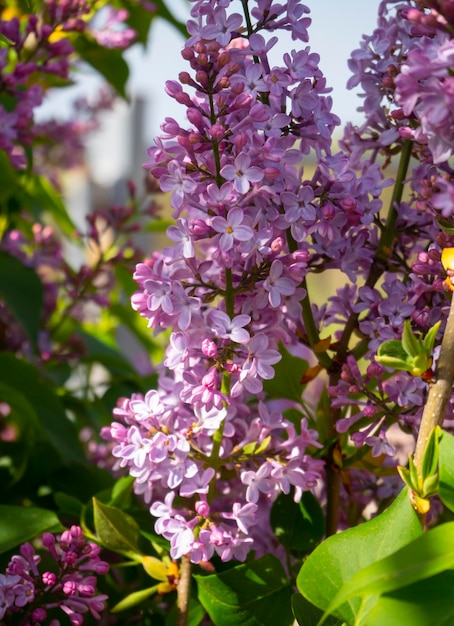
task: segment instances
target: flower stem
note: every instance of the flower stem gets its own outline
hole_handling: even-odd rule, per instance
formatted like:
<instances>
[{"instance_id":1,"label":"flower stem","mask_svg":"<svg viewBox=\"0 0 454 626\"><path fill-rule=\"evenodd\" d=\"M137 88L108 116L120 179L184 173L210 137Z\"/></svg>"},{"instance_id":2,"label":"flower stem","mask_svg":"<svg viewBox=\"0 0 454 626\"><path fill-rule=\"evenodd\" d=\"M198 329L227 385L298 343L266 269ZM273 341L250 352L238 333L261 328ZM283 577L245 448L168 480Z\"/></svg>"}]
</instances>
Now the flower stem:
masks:
<instances>
[{"instance_id":1,"label":"flower stem","mask_svg":"<svg viewBox=\"0 0 454 626\"><path fill-rule=\"evenodd\" d=\"M420 474L425 449L432 430L437 426L441 426L445 415L447 405L451 396L454 377L454 298L452 298L450 309L442 342L441 349L435 374L435 383L431 384L424 409L418 436L414 458L415 464Z\"/></svg>"},{"instance_id":2,"label":"flower stem","mask_svg":"<svg viewBox=\"0 0 454 626\"><path fill-rule=\"evenodd\" d=\"M188 623L189 613L190 588L191 584L191 574L192 566L189 555L184 555L181 560L180 575L177 588L177 612L178 610L177 626L187 626Z\"/></svg>"}]
</instances>

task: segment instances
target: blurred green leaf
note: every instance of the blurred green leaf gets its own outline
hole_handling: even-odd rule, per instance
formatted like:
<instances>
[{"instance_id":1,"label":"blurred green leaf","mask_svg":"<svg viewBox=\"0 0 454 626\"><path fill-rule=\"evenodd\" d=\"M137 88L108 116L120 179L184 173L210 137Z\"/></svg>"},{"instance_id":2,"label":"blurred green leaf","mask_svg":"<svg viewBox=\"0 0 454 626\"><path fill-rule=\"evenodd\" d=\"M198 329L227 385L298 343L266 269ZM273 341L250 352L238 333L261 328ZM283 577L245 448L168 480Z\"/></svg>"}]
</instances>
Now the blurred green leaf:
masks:
<instances>
[{"instance_id":1,"label":"blurred green leaf","mask_svg":"<svg viewBox=\"0 0 454 626\"><path fill-rule=\"evenodd\" d=\"M48 178L35 174L23 175L21 182L21 187L24 192L32 209L36 210L39 215L44 212L49 214L65 235L73 239L77 230L75 225L68 213L60 193L56 190Z\"/></svg>"},{"instance_id":2,"label":"blurred green leaf","mask_svg":"<svg viewBox=\"0 0 454 626\"><path fill-rule=\"evenodd\" d=\"M418 626L451 626L454 622L454 605L452 601L452 591L454 587L454 571L448 570L443 573L383 595L379 597L376 603L367 616L367 626L401 626L405 625Z\"/></svg>"},{"instance_id":3,"label":"blurred green leaf","mask_svg":"<svg viewBox=\"0 0 454 626\"><path fill-rule=\"evenodd\" d=\"M35 410L41 425L48 439L62 458L69 462L74 461L85 462L85 457L79 439L77 429L67 417L62 404L52 387L36 368L30 364L17 358L13 354L5 352L0 354L0 369L4 383L14 388L17 392L21 393L26 400Z\"/></svg>"},{"instance_id":4,"label":"blurred green leaf","mask_svg":"<svg viewBox=\"0 0 454 626\"><path fill-rule=\"evenodd\" d=\"M134 42L140 43L144 46L146 46L149 32L152 21L157 15L157 14L146 9L139 3L128 0L121 0L121 6L128 10L128 15L126 22L130 27L136 31L137 36Z\"/></svg>"},{"instance_id":5,"label":"blurred green leaf","mask_svg":"<svg viewBox=\"0 0 454 626\"><path fill-rule=\"evenodd\" d=\"M92 38L85 34L81 33L71 40L77 52L81 58L103 76L105 79L122 98L127 99L126 92L126 85L129 75L129 69L127 64L123 57L122 51L117 49L107 49L101 46Z\"/></svg>"},{"instance_id":6,"label":"blurred green leaf","mask_svg":"<svg viewBox=\"0 0 454 626\"><path fill-rule=\"evenodd\" d=\"M439 495L444 505L454 512L454 437L443 430L439 443Z\"/></svg>"},{"instance_id":7,"label":"blurred green leaf","mask_svg":"<svg viewBox=\"0 0 454 626\"><path fill-rule=\"evenodd\" d=\"M25 265L17 258L0 249L0 297L23 328L35 350L37 347L38 335L40 327L43 298L43 285L35 270Z\"/></svg>"},{"instance_id":8,"label":"blurred green leaf","mask_svg":"<svg viewBox=\"0 0 454 626\"><path fill-rule=\"evenodd\" d=\"M129 594L114 606L110 609L113 614L124 611L142 604L151 596L157 593L158 585L154 585L148 588L137 591Z\"/></svg>"},{"instance_id":9,"label":"blurred green leaf","mask_svg":"<svg viewBox=\"0 0 454 626\"><path fill-rule=\"evenodd\" d=\"M283 626L290 626L293 622L293 615L291 611L291 603L292 587L287 579L281 563L275 556L269 554L259 559L229 569L217 575L195 576L199 592L198 598L215 626Z\"/></svg>"},{"instance_id":10,"label":"blurred green leaf","mask_svg":"<svg viewBox=\"0 0 454 626\"><path fill-rule=\"evenodd\" d=\"M18 174L16 170L12 166L6 153L2 150L0 150L0 202L2 202L9 198L17 186Z\"/></svg>"},{"instance_id":11,"label":"blurred green leaf","mask_svg":"<svg viewBox=\"0 0 454 626\"><path fill-rule=\"evenodd\" d=\"M273 379L264 381L263 386L270 399L279 398L284 398L300 402L303 389L301 381L302 377L308 366L307 361L293 355L287 351L283 344L280 344L280 351L282 358L278 363L274 365L275 375Z\"/></svg>"},{"instance_id":12,"label":"blurred green leaf","mask_svg":"<svg viewBox=\"0 0 454 626\"><path fill-rule=\"evenodd\" d=\"M0 505L0 553L5 552L31 539L44 532L57 532L64 529L55 513L41 508L35 507Z\"/></svg>"},{"instance_id":13,"label":"blurred green leaf","mask_svg":"<svg viewBox=\"0 0 454 626\"><path fill-rule=\"evenodd\" d=\"M83 511L83 505L81 501L77 498L66 493L59 492L54 494L54 500L57 507L61 515L63 515L66 517L69 515L76 519L80 519Z\"/></svg>"},{"instance_id":14,"label":"blurred green leaf","mask_svg":"<svg viewBox=\"0 0 454 626\"><path fill-rule=\"evenodd\" d=\"M111 498L109 505L117 507L121 507L130 501L132 496L134 481L135 480L132 476L128 475L129 476L123 476L118 479L112 487Z\"/></svg>"},{"instance_id":15,"label":"blurred green leaf","mask_svg":"<svg viewBox=\"0 0 454 626\"><path fill-rule=\"evenodd\" d=\"M157 13L159 17L165 20L170 24L176 28L185 39L188 37L188 34L185 23L179 21L175 17L169 10L164 0L153 0L153 4L158 7Z\"/></svg>"}]
</instances>

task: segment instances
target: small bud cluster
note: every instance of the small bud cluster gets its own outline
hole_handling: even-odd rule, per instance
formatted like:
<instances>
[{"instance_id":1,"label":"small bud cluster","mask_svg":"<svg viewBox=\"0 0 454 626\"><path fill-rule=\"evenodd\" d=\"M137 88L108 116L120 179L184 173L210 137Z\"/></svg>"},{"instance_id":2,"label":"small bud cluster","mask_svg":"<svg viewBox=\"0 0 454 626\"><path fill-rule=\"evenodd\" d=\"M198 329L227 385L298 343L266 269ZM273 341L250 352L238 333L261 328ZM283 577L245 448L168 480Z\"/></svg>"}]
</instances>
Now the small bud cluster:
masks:
<instances>
[{"instance_id":1,"label":"small bud cluster","mask_svg":"<svg viewBox=\"0 0 454 626\"><path fill-rule=\"evenodd\" d=\"M58 619L52 619L59 614L56 608L64 612L73 626L80 626L84 621L84 617L88 612L98 621L107 596L96 592L97 575L105 575L109 567L106 561L101 560L99 547L95 544L87 542L79 526L72 526L70 530L64 531L59 538L50 533L43 533L42 544L47 551L47 555L56 564L49 570L49 559L45 559L46 569L40 568L41 558L30 543L23 544L20 548L20 554L12 557L4 575L0 575L0 619L2 624L14 623L23 626L36 626L49 623L58 624Z\"/></svg>"}]
</instances>

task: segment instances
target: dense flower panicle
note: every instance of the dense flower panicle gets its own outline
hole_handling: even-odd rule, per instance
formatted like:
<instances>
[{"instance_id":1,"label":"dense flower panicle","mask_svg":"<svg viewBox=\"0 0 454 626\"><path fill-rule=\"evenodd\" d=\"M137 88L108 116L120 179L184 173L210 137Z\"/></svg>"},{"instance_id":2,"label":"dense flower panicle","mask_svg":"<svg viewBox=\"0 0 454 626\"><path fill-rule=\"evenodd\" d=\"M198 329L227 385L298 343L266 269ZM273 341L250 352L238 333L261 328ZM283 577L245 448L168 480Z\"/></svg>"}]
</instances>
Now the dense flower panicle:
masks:
<instances>
[{"instance_id":1,"label":"dense flower panicle","mask_svg":"<svg viewBox=\"0 0 454 626\"><path fill-rule=\"evenodd\" d=\"M23 544L20 548L20 554L12 557L4 575L0 575L0 620L11 618L22 624L46 624L56 614L55 609L59 609L67 614L72 624L83 624L85 614L90 613L98 621L108 595L96 593L97 576L108 573L109 565L99 557L99 547L86 541L79 526L72 526L70 530L64 531L58 539L50 533L43 533L42 543L49 555L55 562L54 571L42 571L41 558L30 543Z\"/></svg>"},{"instance_id":2,"label":"dense flower panicle","mask_svg":"<svg viewBox=\"0 0 454 626\"><path fill-rule=\"evenodd\" d=\"M168 228L170 245L135 267L138 287L131 304L156 332L171 332L156 391L124 400L115 412L118 421L104 431L119 466L135 477L135 490L148 502L159 533L169 540L172 558L188 554L195 563L217 554L224 560L244 558L266 532L257 510L267 510L278 494L293 491L295 499L320 484L324 463L309 456L306 449L320 446L302 404L268 399L268 385L285 349L297 355L323 327L335 325L331 338L318 342L333 352L340 374L330 377L330 410L341 413L336 428L358 447L369 446L373 457L387 457L389 466L395 466L397 449L388 431L396 424L416 434L428 383L404 371L397 374L375 362L377 351L386 340L401 341L404 321L410 319L414 333L423 335L446 315L447 302L440 252L453 238L440 232L440 224L452 220L451 157L451 39L445 22L432 12L420 12L419 2L382 1L377 28L352 55L350 87L363 86L365 122L359 129L348 124L338 153L331 152L331 133L338 123L317 56L308 46L285 54L280 66L273 57L279 29L289 30L296 41L308 42L308 9L298 1L283 4L256 0L245 21L229 0L193 2L188 29L190 36L182 53L191 68L166 84L167 94L186 108L187 125L167 117L144 165L169 195L176 223ZM395 181L385 173L388 157L407 150L410 142L419 164L406 176L412 193L404 201L396 194L388 216L382 209L382 191ZM339 288L318 307L308 304L306 278L308 274L335 269ZM352 482L362 503L368 493L379 500L395 488L381 489L382 482L356 476ZM302 163L307 154L315 158L315 172L308 178ZM302 418L288 420L285 410L297 410ZM309 368L308 380L321 366Z\"/></svg>"}]
</instances>

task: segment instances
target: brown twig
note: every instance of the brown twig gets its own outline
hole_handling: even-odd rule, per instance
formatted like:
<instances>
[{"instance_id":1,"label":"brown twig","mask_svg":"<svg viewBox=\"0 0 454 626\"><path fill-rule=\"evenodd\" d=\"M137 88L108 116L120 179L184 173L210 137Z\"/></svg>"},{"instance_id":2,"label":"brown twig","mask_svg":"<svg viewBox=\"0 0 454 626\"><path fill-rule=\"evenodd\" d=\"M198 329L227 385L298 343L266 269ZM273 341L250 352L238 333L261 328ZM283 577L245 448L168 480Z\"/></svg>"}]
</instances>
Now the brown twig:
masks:
<instances>
[{"instance_id":1,"label":"brown twig","mask_svg":"<svg viewBox=\"0 0 454 626\"><path fill-rule=\"evenodd\" d=\"M451 396L454 377L454 299L453 297L450 309L443 338L439 357L435 374L435 381L430 387L424 409L418 436L414 458L415 464L420 474L425 449L432 430L437 426L441 426L445 415L447 405Z\"/></svg>"},{"instance_id":2,"label":"brown twig","mask_svg":"<svg viewBox=\"0 0 454 626\"><path fill-rule=\"evenodd\" d=\"M189 555L182 556L180 571L180 575L177 588L177 607L178 613L177 626L187 626L189 614L189 602L190 598L191 576L192 566Z\"/></svg>"}]
</instances>

